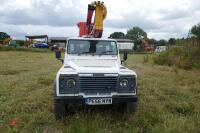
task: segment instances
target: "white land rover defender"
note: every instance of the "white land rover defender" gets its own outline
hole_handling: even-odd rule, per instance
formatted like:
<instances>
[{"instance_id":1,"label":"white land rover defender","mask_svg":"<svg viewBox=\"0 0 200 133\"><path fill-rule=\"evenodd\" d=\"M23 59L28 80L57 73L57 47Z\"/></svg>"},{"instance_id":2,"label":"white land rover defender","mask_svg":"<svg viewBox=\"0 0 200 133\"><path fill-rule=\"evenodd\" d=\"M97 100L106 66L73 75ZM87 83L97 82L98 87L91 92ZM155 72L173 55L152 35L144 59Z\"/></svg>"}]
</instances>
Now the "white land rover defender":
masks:
<instances>
[{"instance_id":1,"label":"white land rover defender","mask_svg":"<svg viewBox=\"0 0 200 133\"><path fill-rule=\"evenodd\" d=\"M59 118L67 114L68 109L68 105L72 104L75 105L81 104L84 105L105 105L110 104L121 105L130 111L134 111L136 106L137 100L137 74L133 71L128 69L121 65L123 61L121 61L117 44L116 40L110 39L88 38L68 38L65 50L65 54L64 59L65 60L61 59L61 53L58 49L56 52L56 58L62 61L63 65L58 72L54 84L54 105L55 117ZM127 54L124 54L124 60L128 59L127 58Z\"/></svg>"}]
</instances>

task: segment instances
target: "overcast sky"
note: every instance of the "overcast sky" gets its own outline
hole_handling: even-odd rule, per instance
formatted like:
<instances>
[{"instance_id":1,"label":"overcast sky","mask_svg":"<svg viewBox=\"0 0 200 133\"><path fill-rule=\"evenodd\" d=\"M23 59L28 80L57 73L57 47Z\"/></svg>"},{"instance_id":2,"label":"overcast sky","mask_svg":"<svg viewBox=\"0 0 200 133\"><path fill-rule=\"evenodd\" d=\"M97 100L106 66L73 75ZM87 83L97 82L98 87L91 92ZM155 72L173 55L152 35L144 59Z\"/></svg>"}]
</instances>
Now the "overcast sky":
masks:
<instances>
[{"instance_id":1,"label":"overcast sky","mask_svg":"<svg viewBox=\"0 0 200 133\"><path fill-rule=\"evenodd\" d=\"M179 38L186 37L190 28L194 25L200 22L200 0L103 0L107 8L108 12L107 18L104 22L104 31L103 36L108 37L112 32L119 31L126 33L126 31L134 26L138 26L147 32L149 38L162 39L167 39L171 37ZM91 3L94 0L0 0L1 5L0 8L0 31L6 32L14 38L19 38L24 39L24 35L35 35L46 34L50 36L63 36L61 37L70 36L78 36L78 29L76 24L81 21L85 21L87 12L87 4Z\"/></svg>"}]
</instances>

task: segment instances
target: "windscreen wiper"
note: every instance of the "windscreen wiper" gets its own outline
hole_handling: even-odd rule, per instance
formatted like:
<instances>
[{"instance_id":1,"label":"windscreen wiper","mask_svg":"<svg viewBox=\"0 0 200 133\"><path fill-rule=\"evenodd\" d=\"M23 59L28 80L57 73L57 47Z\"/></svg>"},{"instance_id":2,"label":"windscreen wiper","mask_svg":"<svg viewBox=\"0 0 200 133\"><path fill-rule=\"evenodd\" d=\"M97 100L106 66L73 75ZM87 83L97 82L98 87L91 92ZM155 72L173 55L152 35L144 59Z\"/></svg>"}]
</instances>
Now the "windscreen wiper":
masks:
<instances>
[{"instance_id":1,"label":"windscreen wiper","mask_svg":"<svg viewBox=\"0 0 200 133\"><path fill-rule=\"evenodd\" d=\"M91 52L81 52L79 53L78 54L78 55L90 53Z\"/></svg>"},{"instance_id":2,"label":"windscreen wiper","mask_svg":"<svg viewBox=\"0 0 200 133\"><path fill-rule=\"evenodd\" d=\"M106 53L114 52L115 51L107 50L109 51L104 51L99 54L100 55L102 55Z\"/></svg>"}]
</instances>

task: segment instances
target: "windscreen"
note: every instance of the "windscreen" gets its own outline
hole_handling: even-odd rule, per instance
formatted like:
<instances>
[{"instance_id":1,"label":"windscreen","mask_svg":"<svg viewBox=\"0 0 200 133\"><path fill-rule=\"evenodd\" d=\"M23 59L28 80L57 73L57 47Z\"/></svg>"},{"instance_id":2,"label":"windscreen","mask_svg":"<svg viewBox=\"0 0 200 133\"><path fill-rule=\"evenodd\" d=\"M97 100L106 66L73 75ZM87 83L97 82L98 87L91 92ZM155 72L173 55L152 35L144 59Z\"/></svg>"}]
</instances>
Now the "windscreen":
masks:
<instances>
[{"instance_id":1,"label":"windscreen","mask_svg":"<svg viewBox=\"0 0 200 133\"><path fill-rule=\"evenodd\" d=\"M112 41L95 40L69 40L68 45L68 46L67 50L68 54L79 54L77 55L84 54L101 55L117 55L118 53L117 49L117 45L116 42Z\"/></svg>"}]
</instances>

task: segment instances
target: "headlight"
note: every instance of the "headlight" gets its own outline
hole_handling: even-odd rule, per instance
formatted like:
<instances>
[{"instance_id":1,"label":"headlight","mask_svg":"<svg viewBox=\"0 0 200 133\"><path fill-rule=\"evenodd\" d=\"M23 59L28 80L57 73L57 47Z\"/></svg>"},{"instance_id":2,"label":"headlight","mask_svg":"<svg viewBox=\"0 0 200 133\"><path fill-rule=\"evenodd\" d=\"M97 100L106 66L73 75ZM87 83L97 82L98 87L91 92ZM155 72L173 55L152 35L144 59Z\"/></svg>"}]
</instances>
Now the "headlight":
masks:
<instances>
[{"instance_id":1,"label":"headlight","mask_svg":"<svg viewBox=\"0 0 200 133\"><path fill-rule=\"evenodd\" d=\"M68 79L67 82L67 87L70 88L74 88L76 84L75 80L73 79Z\"/></svg>"},{"instance_id":2,"label":"headlight","mask_svg":"<svg viewBox=\"0 0 200 133\"><path fill-rule=\"evenodd\" d=\"M126 79L122 79L120 82L120 86L123 87L128 87L129 81Z\"/></svg>"}]
</instances>

